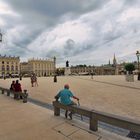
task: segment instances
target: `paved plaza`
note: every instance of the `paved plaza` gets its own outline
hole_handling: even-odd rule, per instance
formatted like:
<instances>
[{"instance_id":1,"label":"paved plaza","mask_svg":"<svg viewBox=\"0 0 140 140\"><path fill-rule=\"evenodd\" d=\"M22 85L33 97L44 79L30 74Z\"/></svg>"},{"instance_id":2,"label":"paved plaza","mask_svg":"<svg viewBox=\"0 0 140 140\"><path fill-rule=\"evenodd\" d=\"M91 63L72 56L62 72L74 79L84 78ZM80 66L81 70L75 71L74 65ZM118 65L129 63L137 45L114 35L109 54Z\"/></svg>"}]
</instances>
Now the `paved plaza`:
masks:
<instances>
[{"instance_id":1,"label":"paved plaza","mask_svg":"<svg viewBox=\"0 0 140 140\"><path fill-rule=\"evenodd\" d=\"M53 83L53 77L39 77L38 80L39 86L35 87L31 87L30 78L23 78L21 82L22 86L23 89L27 89L29 94L29 97L39 100L43 102L50 103L54 100L54 97L59 90L62 89L64 84L67 83L70 85L71 90L75 95L76 96L80 98L80 104L87 107L101 111L119 115L121 116L125 116L139 120L140 120L140 81L137 81L135 76L135 81L133 82L126 82L124 76L96 76L92 79L88 76L60 76L62 77L57 77L57 83ZM1 87L4 87L9 88L10 84L13 79L7 79L5 80L1 79L0 82Z\"/></svg>"},{"instance_id":2,"label":"paved plaza","mask_svg":"<svg viewBox=\"0 0 140 140\"><path fill-rule=\"evenodd\" d=\"M69 120L64 118L64 116L58 117L53 116L53 111L49 110L33 104L29 102L24 104L20 101L18 101L12 100L12 98L5 95L0 94L0 124L0 140L88 140L129 140L129 138L123 137L113 133L109 132L106 131L100 128L98 132L89 131L88 126L86 123L76 120Z\"/></svg>"},{"instance_id":3,"label":"paved plaza","mask_svg":"<svg viewBox=\"0 0 140 140\"><path fill-rule=\"evenodd\" d=\"M38 82L39 86L31 87L30 78L24 78L20 81L23 89L27 89L31 99L45 103L52 104L54 97L59 90L61 90L66 83L70 85L70 89L76 96L80 98L80 104L89 108L122 116L124 116L138 120L140 120L140 89L139 87L140 83L136 80L136 76L134 82L126 82L124 76L95 76L92 80L90 76L62 76L57 78L57 83L53 83L53 77L39 77ZM39 106L30 102L24 104L20 101L15 101L5 95L0 95L0 114L1 118L0 123L0 140L33 140L40 140L53 139L51 140L59 139L63 140L67 139L76 140L84 140L88 139L97 140L118 140L129 139L116 134L102 128L99 128L99 131L95 133L89 133L88 123L82 122L76 119L71 121L64 119L64 116L60 117L54 117L52 110ZM0 79L0 87L9 88L12 81L17 79Z\"/></svg>"}]
</instances>

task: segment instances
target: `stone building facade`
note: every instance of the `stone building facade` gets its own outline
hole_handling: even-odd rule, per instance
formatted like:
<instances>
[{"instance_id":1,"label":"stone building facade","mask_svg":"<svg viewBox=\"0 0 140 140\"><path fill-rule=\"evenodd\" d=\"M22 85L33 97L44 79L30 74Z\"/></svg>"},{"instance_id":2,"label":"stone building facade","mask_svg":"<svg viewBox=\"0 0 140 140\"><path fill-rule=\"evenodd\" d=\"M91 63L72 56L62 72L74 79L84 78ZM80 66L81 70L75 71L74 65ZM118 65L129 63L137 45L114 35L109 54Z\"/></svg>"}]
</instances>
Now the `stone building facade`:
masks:
<instances>
[{"instance_id":1,"label":"stone building facade","mask_svg":"<svg viewBox=\"0 0 140 140\"><path fill-rule=\"evenodd\" d=\"M29 62L21 62L20 65L20 73L21 75L25 75L25 74L29 76L30 76L30 75L32 72L31 66L27 63Z\"/></svg>"},{"instance_id":2,"label":"stone building facade","mask_svg":"<svg viewBox=\"0 0 140 140\"><path fill-rule=\"evenodd\" d=\"M88 75L92 74L97 75L118 75L119 73L120 67L117 63L117 61L114 53L113 64L110 64L110 60L109 59L109 63L105 65L99 66L90 66L82 65L72 66L71 69L71 73L73 74L84 75Z\"/></svg>"},{"instance_id":3,"label":"stone building facade","mask_svg":"<svg viewBox=\"0 0 140 140\"><path fill-rule=\"evenodd\" d=\"M10 56L5 56L7 55L1 56L0 54L0 76L7 76L16 75L14 74L19 75L20 71L20 58L18 57L12 56L14 57Z\"/></svg>"},{"instance_id":4,"label":"stone building facade","mask_svg":"<svg viewBox=\"0 0 140 140\"><path fill-rule=\"evenodd\" d=\"M56 63L56 59L55 56L52 60L36 59L33 58L33 59L28 60L28 62L24 62L20 64L20 68L21 74L31 74L33 73L37 75L38 76L47 76L54 75L55 73L56 65L55 67Z\"/></svg>"},{"instance_id":5,"label":"stone building facade","mask_svg":"<svg viewBox=\"0 0 140 140\"><path fill-rule=\"evenodd\" d=\"M112 65L108 66L110 65L106 65L104 66L82 66L84 67L75 66L71 67L71 73L73 74L84 75L88 75L92 74L97 75L115 75L115 67L111 66Z\"/></svg>"}]
</instances>

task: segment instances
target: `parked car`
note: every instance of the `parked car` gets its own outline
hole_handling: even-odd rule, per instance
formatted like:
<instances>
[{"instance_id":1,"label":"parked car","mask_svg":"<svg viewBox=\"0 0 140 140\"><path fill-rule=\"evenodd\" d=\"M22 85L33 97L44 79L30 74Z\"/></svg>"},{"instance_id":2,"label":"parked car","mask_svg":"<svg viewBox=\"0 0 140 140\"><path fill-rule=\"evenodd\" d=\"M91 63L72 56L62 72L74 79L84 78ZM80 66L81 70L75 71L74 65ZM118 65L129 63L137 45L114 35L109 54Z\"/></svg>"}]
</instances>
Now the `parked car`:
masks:
<instances>
[{"instance_id":1,"label":"parked car","mask_svg":"<svg viewBox=\"0 0 140 140\"><path fill-rule=\"evenodd\" d=\"M23 77L30 77L32 75L28 74L24 74Z\"/></svg>"},{"instance_id":2,"label":"parked car","mask_svg":"<svg viewBox=\"0 0 140 140\"><path fill-rule=\"evenodd\" d=\"M11 74L11 78L18 78L19 76L19 74Z\"/></svg>"}]
</instances>

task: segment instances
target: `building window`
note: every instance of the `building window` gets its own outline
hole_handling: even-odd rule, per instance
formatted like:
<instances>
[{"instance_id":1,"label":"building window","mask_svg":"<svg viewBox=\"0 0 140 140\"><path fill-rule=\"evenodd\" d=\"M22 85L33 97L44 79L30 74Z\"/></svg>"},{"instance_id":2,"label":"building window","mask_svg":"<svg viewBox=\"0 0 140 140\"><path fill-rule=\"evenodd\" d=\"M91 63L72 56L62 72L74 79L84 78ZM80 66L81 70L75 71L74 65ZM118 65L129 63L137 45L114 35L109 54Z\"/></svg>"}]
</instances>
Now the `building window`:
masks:
<instances>
[{"instance_id":1,"label":"building window","mask_svg":"<svg viewBox=\"0 0 140 140\"><path fill-rule=\"evenodd\" d=\"M5 71L5 68L3 64L2 67L2 71Z\"/></svg>"},{"instance_id":2,"label":"building window","mask_svg":"<svg viewBox=\"0 0 140 140\"><path fill-rule=\"evenodd\" d=\"M2 64L4 64L4 61L2 61Z\"/></svg>"},{"instance_id":3,"label":"building window","mask_svg":"<svg viewBox=\"0 0 140 140\"><path fill-rule=\"evenodd\" d=\"M14 66L12 64L11 69L13 72L14 70Z\"/></svg>"},{"instance_id":4,"label":"building window","mask_svg":"<svg viewBox=\"0 0 140 140\"><path fill-rule=\"evenodd\" d=\"M9 65L7 65L7 71L9 71Z\"/></svg>"},{"instance_id":5,"label":"building window","mask_svg":"<svg viewBox=\"0 0 140 140\"><path fill-rule=\"evenodd\" d=\"M9 62L6 63L9 64Z\"/></svg>"},{"instance_id":6,"label":"building window","mask_svg":"<svg viewBox=\"0 0 140 140\"><path fill-rule=\"evenodd\" d=\"M16 66L16 71L18 71L18 66Z\"/></svg>"}]
</instances>

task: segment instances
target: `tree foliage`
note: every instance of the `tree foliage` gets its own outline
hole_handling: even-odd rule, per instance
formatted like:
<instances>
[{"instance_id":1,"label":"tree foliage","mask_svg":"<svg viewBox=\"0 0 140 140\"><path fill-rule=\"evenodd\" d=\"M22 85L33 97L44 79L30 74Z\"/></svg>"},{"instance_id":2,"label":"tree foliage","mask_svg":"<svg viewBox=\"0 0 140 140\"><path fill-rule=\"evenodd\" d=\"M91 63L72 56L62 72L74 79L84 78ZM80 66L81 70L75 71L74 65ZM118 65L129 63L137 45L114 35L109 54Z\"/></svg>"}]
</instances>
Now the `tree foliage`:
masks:
<instances>
[{"instance_id":1,"label":"tree foliage","mask_svg":"<svg viewBox=\"0 0 140 140\"><path fill-rule=\"evenodd\" d=\"M125 70L129 72L129 74L133 74L132 73L135 69L135 65L132 63L129 63L125 64Z\"/></svg>"}]
</instances>

